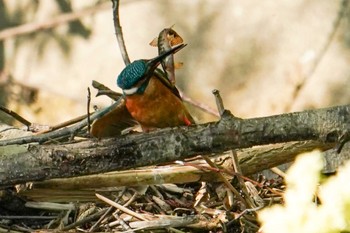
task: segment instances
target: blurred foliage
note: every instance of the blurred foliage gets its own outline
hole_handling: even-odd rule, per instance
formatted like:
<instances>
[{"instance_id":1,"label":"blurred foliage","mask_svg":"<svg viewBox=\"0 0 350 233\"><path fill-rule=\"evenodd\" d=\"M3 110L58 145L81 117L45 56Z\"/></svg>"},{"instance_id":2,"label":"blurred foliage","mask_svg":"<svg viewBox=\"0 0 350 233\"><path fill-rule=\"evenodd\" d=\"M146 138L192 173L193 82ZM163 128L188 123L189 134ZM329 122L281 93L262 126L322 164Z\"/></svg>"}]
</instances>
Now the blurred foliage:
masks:
<instances>
[{"instance_id":1,"label":"blurred foliage","mask_svg":"<svg viewBox=\"0 0 350 233\"><path fill-rule=\"evenodd\" d=\"M343 34L345 44L344 42L344 44L348 47L350 47L350 5L349 3L346 7L345 14L345 18Z\"/></svg>"},{"instance_id":2,"label":"blurred foliage","mask_svg":"<svg viewBox=\"0 0 350 233\"><path fill-rule=\"evenodd\" d=\"M8 101L8 95L7 91L8 89L5 82L3 83L2 84L2 79L3 73L5 62L5 53L4 42L0 40L0 105L5 105ZM8 17L4 2L3 0L0 0L0 30L1 30L7 27L9 22L7 22ZM8 122L9 118L4 114L0 114L0 122L3 118L3 121Z\"/></svg>"},{"instance_id":3,"label":"blurred foliage","mask_svg":"<svg viewBox=\"0 0 350 233\"><path fill-rule=\"evenodd\" d=\"M56 43L63 54L68 58L72 49L71 44L71 38L74 36L78 36L84 39L88 39L91 34L91 29L83 25L82 21L72 21L67 24L68 30L63 33L55 28L39 31L18 37L15 42L15 49L20 47L28 42L35 42L33 50L37 50L37 59L41 59L44 55L48 45L52 42ZM40 2L39 0L39 4L33 4L37 6L26 7L28 6L19 5L16 10L15 17L17 20L14 25L20 25L25 23L26 14L32 14L33 16L34 17L39 7ZM57 7L58 12L57 15L71 12L73 11L71 1L63 0L55 0ZM22 17L17 17L17 15L21 15L22 13ZM29 12L28 13L27 8L30 9ZM34 11L32 13L30 11Z\"/></svg>"},{"instance_id":4,"label":"blurred foliage","mask_svg":"<svg viewBox=\"0 0 350 233\"><path fill-rule=\"evenodd\" d=\"M279 232L292 233L306 232L313 233L350 232L350 186L346 184L350 175L350 165L349 160L344 166L340 168L335 176L328 178L322 178L320 174L323 164L324 159L319 151L314 151L306 154L299 155L292 167L288 170L286 178L287 189L284 195L284 205L276 205L266 208L259 212L259 218L262 223L262 230L266 233L275 233ZM315 204L316 197L320 200Z\"/></svg>"},{"instance_id":5,"label":"blurred foliage","mask_svg":"<svg viewBox=\"0 0 350 233\"><path fill-rule=\"evenodd\" d=\"M5 42L0 40L0 105L6 106L13 93L12 88L15 84L17 89L19 85L14 83L11 75L6 68L7 59L16 59L16 54L21 47L29 44L33 47L33 51L37 51L33 55L33 59L42 59L46 53L53 52L47 49L50 43L55 43L57 46L59 51L68 59L72 50L72 37L77 36L83 39L89 39L91 33L91 29L78 20L76 21L72 21L67 24L67 30L58 30L55 28L57 27L45 30L41 30L14 38L14 56L10 58L5 57L6 51ZM15 9L10 11L4 0L0 0L0 31L4 29L14 27L34 21L35 17L38 13L40 6L44 2L39 0L29 1L17 1ZM54 2L57 7L55 12L52 12L52 15L58 15L75 11L72 7L72 1L66 0L55 0ZM0 113L0 122L10 123L9 118L2 113ZM18 92L26 92L26 87L22 86L23 90Z\"/></svg>"},{"instance_id":6,"label":"blurred foliage","mask_svg":"<svg viewBox=\"0 0 350 233\"><path fill-rule=\"evenodd\" d=\"M91 34L91 29L88 28L83 25L81 21L73 21L69 23L69 28L68 33L71 35L77 35L82 37L86 39L88 39ZM73 11L72 6L70 1L64 0L56 0L56 2L61 12L64 13L72 12Z\"/></svg>"},{"instance_id":7,"label":"blurred foliage","mask_svg":"<svg viewBox=\"0 0 350 233\"><path fill-rule=\"evenodd\" d=\"M203 1L203 4L198 4L195 10L191 14L199 15L202 16L196 20L199 20L196 27L193 27L185 21L180 20L176 22L175 26L175 30L180 27L181 31L181 34L186 35L185 42L191 41L191 55L184 53L184 63L186 67L191 67L191 62L193 57L197 57L199 60L208 54L202 51L204 47L205 49L208 45L207 42L208 38L211 38L211 30L215 27L216 21L221 12L216 9L209 8L206 1ZM163 12L163 16L167 18L176 18L177 15L183 15L182 8L177 7L176 1L162 1L158 6L160 12ZM185 92L187 92L186 80L177 79L178 86ZM192 71L189 69L183 69L183 77L189 77ZM172 25L164 25L169 27ZM173 9L170 12L169 9Z\"/></svg>"}]
</instances>

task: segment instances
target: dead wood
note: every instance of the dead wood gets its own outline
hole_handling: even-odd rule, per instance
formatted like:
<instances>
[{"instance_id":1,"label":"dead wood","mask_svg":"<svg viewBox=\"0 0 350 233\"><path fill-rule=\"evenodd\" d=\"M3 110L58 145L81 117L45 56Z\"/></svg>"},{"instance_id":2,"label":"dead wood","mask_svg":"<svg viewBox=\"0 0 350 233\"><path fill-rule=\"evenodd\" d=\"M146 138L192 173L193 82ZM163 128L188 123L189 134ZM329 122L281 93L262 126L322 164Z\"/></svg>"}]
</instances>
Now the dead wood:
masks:
<instances>
[{"instance_id":1,"label":"dead wood","mask_svg":"<svg viewBox=\"0 0 350 233\"><path fill-rule=\"evenodd\" d=\"M187 162L186 165L172 165L143 168L135 170L129 170L113 172L69 178L61 178L32 183L30 189L26 188L20 189L19 194L31 200L39 201L64 202L78 201L83 202L95 200L95 191L102 192L110 191L110 187L157 185L158 184L170 183L179 184L195 182L211 182L218 179L217 172L208 169L208 165L199 159ZM330 148L333 144L321 144L314 141L307 141L303 142L293 142L262 146L237 151L245 175L253 174L265 168L271 167L274 164L279 164L293 161L296 155L316 148L325 149ZM229 172L226 177L228 180L232 179L233 169L231 156L227 154L211 157L212 161L225 171Z\"/></svg>"},{"instance_id":2,"label":"dead wood","mask_svg":"<svg viewBox=\"0 0 350 233\"><path fill-rule=\"evenodd\" d=\"M147 133L136 133L125 136L98 141L93 139L72 143L52 145L45 145L31 144L6 146L0 147L1 152L0 165L0 181L3 186L26 182L58 178L70 177L114 171L118 171L132 168L157 164L178 160L198 155L212 155L221 153L232 149L247 148L258 145L296 141L313 140L320 148L329 148L338 142L346 140L350 126L350 105L313 110L259 118L243 119L233 117L227 110L220 121L188 127L169 128ZM242 168L244 174L255 172L284 163L286 158L263 156L256 157L252 155L248 157L239 157Z\"/></svg>"}]
</instances>

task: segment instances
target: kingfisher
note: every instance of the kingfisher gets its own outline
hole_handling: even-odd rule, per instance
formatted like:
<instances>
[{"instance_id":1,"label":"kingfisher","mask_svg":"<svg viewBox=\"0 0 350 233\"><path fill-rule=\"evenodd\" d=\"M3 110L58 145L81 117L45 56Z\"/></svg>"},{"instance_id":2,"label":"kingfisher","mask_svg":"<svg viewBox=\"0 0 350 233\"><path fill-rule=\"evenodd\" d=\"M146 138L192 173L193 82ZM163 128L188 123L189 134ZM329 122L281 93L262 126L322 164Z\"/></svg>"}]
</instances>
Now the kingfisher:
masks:
<instances>
[{"instance_id":1,"label":"kingfisher","mask_svg":"<svg viewBox=\"0 0 350 233\"><path fill-rule=\"evenodd\" d=\"M181 44L162 54L152 59L147 60L145 59L137 60L126 66L117 78L117 85L122 89L123 93L121 104L113 109L108 113L93 123L91 131L92 136L100 138L120 135L121 129L127 126L134 126L136 121L142 128L144 132L159 128L182 126L188 126L195 123L193 119L184 104L178 90L160 70L156 69L162 60L169 55L175 53L187 45ZM122 128L119 123L123 124Z\"/></svg>"}]
</instances>

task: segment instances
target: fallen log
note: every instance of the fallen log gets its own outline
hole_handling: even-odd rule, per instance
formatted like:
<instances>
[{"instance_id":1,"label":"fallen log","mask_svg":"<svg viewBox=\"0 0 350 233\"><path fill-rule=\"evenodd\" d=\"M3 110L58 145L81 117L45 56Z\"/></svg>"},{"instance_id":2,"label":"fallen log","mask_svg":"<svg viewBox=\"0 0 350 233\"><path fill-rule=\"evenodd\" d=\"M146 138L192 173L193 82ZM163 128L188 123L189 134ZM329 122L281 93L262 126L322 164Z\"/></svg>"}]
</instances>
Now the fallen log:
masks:
<instances>
[{"instance_id":1,"label":"fallen log","mask_svg":"<svg viewBox=\"0 0 350 233\"><path fill-rule=\"evenodd\" d=\"M0 146L0 182L3 186L7 186L30 181L38 181L56 178L71 177L115 171L164 163L187 158L197 155L213 155L222 153L229 150L253 147L253 146L296 141L305 141L312 140L316 144L311 149L318 147L325 149L332 147L337 143L341 144L348 139L350 124L350 105L292 113L266 117L247 119L242 119L232 116L228 110L224 112L220 121L186 127L168 128L147 133L135 133L115 138L101 140L91 139L76 142L45 145L35 144L12 145ZM240 162L244 173L251 173L284 163L286 159L280 159L277 155L273 158L253 155L248 158L240 157Z\"/></svg>"}]
</instances>

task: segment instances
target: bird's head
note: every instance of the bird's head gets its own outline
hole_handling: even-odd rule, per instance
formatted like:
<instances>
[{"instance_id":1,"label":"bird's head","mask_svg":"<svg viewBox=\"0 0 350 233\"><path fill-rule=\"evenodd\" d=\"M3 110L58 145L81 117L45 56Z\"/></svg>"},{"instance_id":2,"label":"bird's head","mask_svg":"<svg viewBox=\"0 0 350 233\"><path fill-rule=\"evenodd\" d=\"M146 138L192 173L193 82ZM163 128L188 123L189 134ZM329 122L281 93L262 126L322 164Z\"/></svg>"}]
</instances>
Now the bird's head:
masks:
<instances>
[{"instance_id":1,"label":"bird's head","mask_svg":"<svg viewBox=\"0 0 350 233\"><path fill-rule=\"evenodd\" d=\"M182 44L177 46L170 50L152 59L146 60L145 59L137 60L126 66L123 70L119 75L117 79L117 84L123 91L127 95L135 94L140 92L140 88L145 88L144 83L147 83L148 80L152 75L157 66L159 65L162 59L171 54L173 54L182 49L187 44ZM141 90L141 92L143 91L145 90Z\"/></svg>"}]
</instances>

